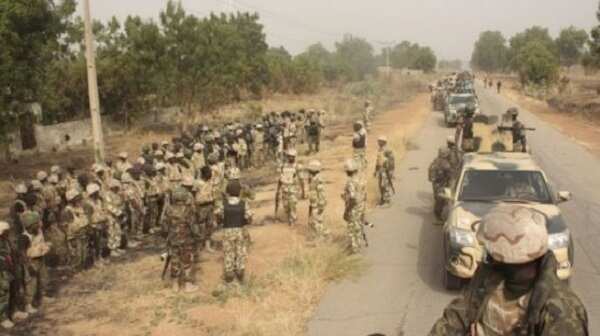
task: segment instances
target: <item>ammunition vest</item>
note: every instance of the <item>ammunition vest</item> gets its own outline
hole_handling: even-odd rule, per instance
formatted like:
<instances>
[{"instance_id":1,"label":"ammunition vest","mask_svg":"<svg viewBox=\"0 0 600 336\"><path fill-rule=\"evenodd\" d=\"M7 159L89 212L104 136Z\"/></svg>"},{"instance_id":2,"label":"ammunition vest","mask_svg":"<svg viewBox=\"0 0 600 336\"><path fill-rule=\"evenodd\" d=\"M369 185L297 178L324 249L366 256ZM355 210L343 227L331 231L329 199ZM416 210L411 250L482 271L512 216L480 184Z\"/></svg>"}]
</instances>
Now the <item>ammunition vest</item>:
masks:
<instances>
[{"instance_id":1,"label":"ammunition vest","mask_svg":"<svg viewBox=\"0 0 600 336\"><path fill-rule=\"evenodd\" d=\"M223 204L224 208L223 229L234 228L239 228L243 227L246 223L245 216L245 204L242 200L237 204L230 204L228 200L224 200Z\"/></svg>"}]
</instances>

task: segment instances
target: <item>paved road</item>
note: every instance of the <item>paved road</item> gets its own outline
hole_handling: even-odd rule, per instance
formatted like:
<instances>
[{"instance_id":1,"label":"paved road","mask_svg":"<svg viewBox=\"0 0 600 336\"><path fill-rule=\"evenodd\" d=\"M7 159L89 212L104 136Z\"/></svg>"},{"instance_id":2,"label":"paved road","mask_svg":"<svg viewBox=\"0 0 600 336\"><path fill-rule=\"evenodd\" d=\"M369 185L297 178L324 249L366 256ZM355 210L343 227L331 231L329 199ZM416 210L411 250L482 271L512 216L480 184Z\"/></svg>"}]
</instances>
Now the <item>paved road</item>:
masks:
<instances>
[{"instance_id":1,"label":"paved road","mask_svg":"<svg viewBox=\"0 0 600 336\"><path fill-rule=\"evenodd\" d=\"M325 296L308 326L308 334L312 336L365 336L377 332L390 336L403 335L410 336L425 335L447 304L456 294L445 291L442 286L443 257L441 227L433 225L431 188L427 180L427 168L446 138L452 131L443 127L441 113L432 113L414 141L418 144L418 150L408 152L397 170L399 180L396 187L399 192L394 198L394 208L376 211L369 217L378 226L368 232L371 245L364 253L371 267L361 278L332 285ZM536 127L537 131L528 136L536 159L546 171L558 190L568 190L574 193L574 200L561 206L574 237L576 249L576 271L572 284L587 306L592 327L592 336L600 321L600 247L600 221L600 184L600 161L571 139L522 109L521 118L528 126ZM500 114L513 104L479 85L478 90L484 113Z\"/></svg>"}]
</instances>

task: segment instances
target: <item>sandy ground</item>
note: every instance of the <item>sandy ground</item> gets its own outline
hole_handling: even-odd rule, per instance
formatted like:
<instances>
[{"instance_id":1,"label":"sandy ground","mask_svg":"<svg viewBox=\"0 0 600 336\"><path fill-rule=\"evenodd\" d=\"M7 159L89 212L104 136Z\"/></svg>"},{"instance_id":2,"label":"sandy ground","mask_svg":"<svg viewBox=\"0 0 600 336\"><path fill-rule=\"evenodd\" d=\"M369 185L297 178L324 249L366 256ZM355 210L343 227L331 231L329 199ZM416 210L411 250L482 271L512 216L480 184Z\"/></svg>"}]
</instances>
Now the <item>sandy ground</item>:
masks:
<instances>
[{"instance_id":1,"label":"sandy ground","mask_svg":"<svg viewBox=\"0 0 600 336\"><path fill-rule=\"evenodd\" d=\"M271 165L246 177L255 187L255 223L250 230L253 244L250 251L248 283L234 290L221 288L222 253L202 255L197 265L197 277L201 290L194 295L174 295L160 277L162 264L158 257L159 247L141 249L106 267L89 270L68 278L55 279L58 299L46 305L42 315L14 331L20 335L241 335L302 335L305 330L304 324L325 290L328 282L348 273L328 268L327 259L335 260L343 267L353 268L358 261L339 254L346 244L344 224L341 220L343 203L340 197L345 180L342 166L344 161L351 156L351 122L338 122L326 130L325 139L321 153L311 158L301 157L299 162L306 164L310 158L322 160L329 204L324 218L332 233L332 239L326 242L313 242L308 239L307 221L308 209L307 201L300 201L298 207L298 225L291 227L273 218L273 196L275 192L275 167ZM399 161L406 150L415 149L410 137L418 130L430 110L428 94L420 94L415 98L377 115L369 135L368 154L370 163L375 161L378 135L386 135ZM19 163L20 169L4 170L4 178L32 176L42 161L45 166L61 162L61 158L49 154L36 158L25 158ZM149 133L126 143L132 152L143 143L163 139L167 134ZM369 182L369 202L374 205L377 197L375 180L371 178ZM75 151L65 156L81 156L78 160L88 162L90 157ZM117 137L111 140L111 149L125 139ZM9 179L0 191L11 191ZM309 272L319 272L324 274L297 274L305 269ZM371 164L367 173L370 177L374 168ZM304 279L297 282L293 278Z\"/></svg>"}]
</instances>

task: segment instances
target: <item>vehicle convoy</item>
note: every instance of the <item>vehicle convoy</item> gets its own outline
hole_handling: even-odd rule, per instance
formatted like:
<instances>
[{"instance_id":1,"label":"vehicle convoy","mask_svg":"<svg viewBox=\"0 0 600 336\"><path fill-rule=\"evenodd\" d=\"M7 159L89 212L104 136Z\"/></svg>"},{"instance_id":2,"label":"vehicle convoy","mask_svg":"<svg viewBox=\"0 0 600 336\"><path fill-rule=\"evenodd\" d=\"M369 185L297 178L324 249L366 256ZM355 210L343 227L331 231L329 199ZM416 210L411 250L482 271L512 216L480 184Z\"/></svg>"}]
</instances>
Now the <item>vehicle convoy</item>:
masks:
<instances>
[{"instance_id":1,"label":"vehicle convoy","mask_svg":"<svg viewBox=\"0 0 600 336\"><path fill-rule=\"evenodd\" d=\"M555 193L549 183L545 174L528 153L502 152L493 153L470 153L464 155L462 168L458 179L454 187L444 189L442 196L448 201L446 221L443 228L444 236L445 271L444 284L447 289L459 289L466 280L473 276L480 262L484 259L485 251L478 241L475 234L482 217L498 204L519 204L539 212L546 217L549 236L549 247L554 253L558 262L557 276L564 281L570 277L573 263L573 244L569 230L557 205L570 199L571 193L564 191Z\"/></svg>"},{"instance_id":2,"label":"vehicle convoy","mask_svg":"<svg viewBox=\"0 0 600 336\"><path fill-rule=\"evenodd\" d=\"M450 94L447 99L447 103L445 107L444 114L444 119L446 126L450 127L456 125L459 121L459 112L463 109L468 105L472 105L475 106L475 115L480 113L479 107L479 103L477 98L474 94L470 93L462 93L460 94Z\"/></svg>"}]
</instances>

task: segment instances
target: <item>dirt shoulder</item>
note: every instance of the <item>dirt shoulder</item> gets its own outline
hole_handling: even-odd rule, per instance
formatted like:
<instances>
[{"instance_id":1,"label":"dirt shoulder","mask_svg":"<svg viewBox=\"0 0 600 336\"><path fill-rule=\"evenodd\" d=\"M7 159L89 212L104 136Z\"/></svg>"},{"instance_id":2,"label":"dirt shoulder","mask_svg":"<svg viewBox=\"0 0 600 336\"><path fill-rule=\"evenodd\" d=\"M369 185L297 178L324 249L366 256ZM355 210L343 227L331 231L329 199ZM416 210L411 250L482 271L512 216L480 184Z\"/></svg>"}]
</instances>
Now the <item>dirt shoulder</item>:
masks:
<instances>
[{"instance_id":1,"label":"dirt shoulder","mask_svg":"<svg viewBox=\"0 0 600 336\"><path fill-rule=\"evenodd\" d=\"M583 114L577 113L566 113L550 106L547 102L531 97L527 96L517 89L515 85L506 85L502 91L502 95L531 112L563 133L567 135L596 155L600 157L600 123L592 120Z\"/></svg>"},{"instance_id":2,"label":"dirt shoulder","mask_svg":"<svg viewBox=\"0 0 600 336\"><path fill-rule=\"evenodd\" d=\"M158 257L159 248L141 250L129 254L121 261L102 268L97 268L77 274L59 289L56 301L46 306L41 317L17 332L21 335L224 335L304 335L307 322L330 282L357 275L367 266L360 256L348 256L345 251L346 244L345 225L341 219L344 205L340 197L345 180L342 163L351 156L351 117L326 129L325 141L319 154L310 158L303 156L299 159L304 163L313 158L321 160L324 167L323 175L326 185L328 204L324 220L332 233L331 240L316 242L308 240L307 224L308 206L306 199L298 203L298 225L291 227L273 218L273 196L275 192L275 170L272 165L246 175L246 181L252 181L255 197L253 202L256 222L250 229L252 241L248 263L248 281L245 285L227 288L220 287L222 270L222 253L210 254L203 253L196 266L200 292L189 296L174 295L160 279L162 264ZM370 164L367 174L371 176L374 166L378 136L387 135L398 161L411 149L411 137L419 130L430 110L429 97L422 89L409 89L389 99L389 109L376 115L368 140L368 155ZM369 179L369 198L371 206L376 202L376 182Z\"/></svg>"}]
</instances>

